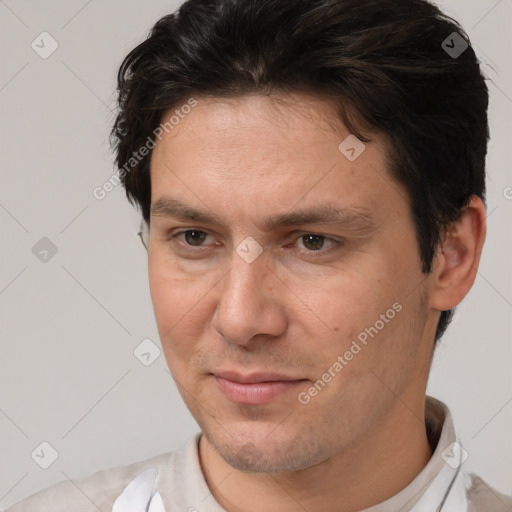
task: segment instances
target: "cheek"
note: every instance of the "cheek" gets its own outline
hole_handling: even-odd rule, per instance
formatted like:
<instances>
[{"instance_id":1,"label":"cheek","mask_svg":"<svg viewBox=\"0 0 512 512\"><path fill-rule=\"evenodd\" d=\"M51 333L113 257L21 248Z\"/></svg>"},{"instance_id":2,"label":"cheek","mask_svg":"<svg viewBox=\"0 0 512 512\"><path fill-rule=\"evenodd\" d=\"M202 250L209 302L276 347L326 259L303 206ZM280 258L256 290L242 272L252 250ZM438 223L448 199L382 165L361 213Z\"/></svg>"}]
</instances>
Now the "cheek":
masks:
<instances>
[{"instance_id":1,"label":"cheek","mask_svg":"<svg viewBox=\"0 0 512 512\"><path fill-rule=\"evenodd\" d=\"M311 311L317 313L309 315L302 325L307 326L308 336L312 341L318 338L318 328L327 334L322 343L322 350L317 352L317 360L327 368L331 367L339 356L343 356L343 368L332 389L346 386L348 381L359 382L367 377L369 367L380 368L382 364L397 368L401 366L405 358L411 358L411 352L415 347L403 346L411 335L417 336L421 334L416 326L410 325L410 316L417 315L415 295L410 295L410 283L404 282L400 275L401 271L409 271L404 266L399 267L393 258L382 258L368 260L366 265L333 275L320 286L311 289L307 301Z\"/></svg>"},{"instance_id":2,"label":"cheek","mask_svg":"<svg viewBox=\"0 0 512 512\"><path fill-rule=\"evenodd\" d=\"M176 356L185 357L193 348L195 343L200 339L208 318L210 307L209 294L212 290L214 284L203 278L186 275L172 268L163 261L155 257L149 260L149 279L152 302L159 333L164 351L169 352Z\"/></svg>"},{"instance_id":3,"label":"cheek","mask_svg":"<svg viewBox=\"0 0 512 512\"><path fill-rule=\"evenodd\" d=\"M385 283L380 274L376 275L375 267L369 266L366 270L362 271L354 269L340 271L331 275L329 279L314 287L305 288L298 293L311 312L308 323L311 329L315 324L330 334L340 344L354 336L371 322L372 324L379 318L379 314L383 313L392 305L394 292L390 284L391 280Z\"/></svg>"}]
</instances>

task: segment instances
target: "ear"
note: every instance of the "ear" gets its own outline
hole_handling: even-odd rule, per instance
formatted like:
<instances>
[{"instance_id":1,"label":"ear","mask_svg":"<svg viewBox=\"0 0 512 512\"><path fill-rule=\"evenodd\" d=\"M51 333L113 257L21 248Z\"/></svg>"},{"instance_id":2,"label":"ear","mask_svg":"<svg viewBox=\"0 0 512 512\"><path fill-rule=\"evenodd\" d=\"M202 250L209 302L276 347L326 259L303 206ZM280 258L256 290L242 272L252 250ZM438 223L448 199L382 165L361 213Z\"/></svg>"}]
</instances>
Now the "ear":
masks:
<instances>
[{"instance_id":1,"label":"ear","mask_svg":"<svg viewBox=\"0 0 512 512\"><path fill-rule=\"evenodd\" d=\"M486 232L486 214L484 205L480 198L473 196L468 206L464 208L461 217L446 228L440 245L434 259L432 288L430 298L430 304L433 309L444 311L452 308L459 304L469 291L473 284L476 276Z\"/></svg>"}]
</instances>

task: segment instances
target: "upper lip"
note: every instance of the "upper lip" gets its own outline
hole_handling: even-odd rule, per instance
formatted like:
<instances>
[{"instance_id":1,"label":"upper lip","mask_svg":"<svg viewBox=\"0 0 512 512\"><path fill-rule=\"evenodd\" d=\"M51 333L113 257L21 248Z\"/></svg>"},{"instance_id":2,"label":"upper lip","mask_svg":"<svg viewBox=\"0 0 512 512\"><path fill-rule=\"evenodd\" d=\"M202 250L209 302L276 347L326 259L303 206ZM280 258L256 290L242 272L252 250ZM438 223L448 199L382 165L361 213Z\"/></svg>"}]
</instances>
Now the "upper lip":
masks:
<instances>
[{"instance_id":1,"label":"upper lip","mask_svg":"<svg viewBox=\"0 0 512 512\"><path fill-rule=\"evenodd\" d=\"M247 383L245 384L253 383L287 381L292 381L305 380L303 379L276 373L262 372L255 372L244 375L234 371L218 371L213 374L218 377L240 383Z\"/></svg>"}]
</instances>

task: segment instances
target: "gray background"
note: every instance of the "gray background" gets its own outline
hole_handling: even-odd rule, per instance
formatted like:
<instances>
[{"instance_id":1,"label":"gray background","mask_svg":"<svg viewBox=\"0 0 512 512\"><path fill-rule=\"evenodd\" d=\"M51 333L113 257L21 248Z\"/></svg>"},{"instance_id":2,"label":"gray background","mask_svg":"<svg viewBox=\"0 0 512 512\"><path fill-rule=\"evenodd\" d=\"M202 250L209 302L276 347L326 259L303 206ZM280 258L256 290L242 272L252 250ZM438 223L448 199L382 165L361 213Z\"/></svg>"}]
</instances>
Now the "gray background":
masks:
<instances>
[{"instance_id":1,"label":"gray background","mask_svg":"<svg viewBox=\"0 0 512 512\"><path fill-rule=\"evenodd\" d=\"M99 202L91 193L114 172L107 138L113 117L115 73L124 55L143 39L155 20L175 9L179 2L164 1L78 0L56 1L0 0L1 59L0 64L1 160L0 203L1 254L0 277L0 342L0 507L5 507L38 490L63 479L84 477L99 469L126 464L182 447L197 428L177 392L162 355L145 367L132 352L147 337L159 345L147 281L146 255L136 236L139 218L118 187ZM492 140L488 160L488 237L475 287L457 311L456 318L436 353L428 391L451 406L461 442L470 454L466 464L503 492L512 493L511 271L512 207L511 145L512 81L510 64L512 0L446 0L438 3L464 25L490 79ZM43 30L49 32L60 47L44 60L30 46ZM48 237L59 251L43 263L31 250L42 237ZM50 449L38 446L45 440L58 452L58 459L46 470L39 466L50 461Z\"/></svg>"}]
</instances>

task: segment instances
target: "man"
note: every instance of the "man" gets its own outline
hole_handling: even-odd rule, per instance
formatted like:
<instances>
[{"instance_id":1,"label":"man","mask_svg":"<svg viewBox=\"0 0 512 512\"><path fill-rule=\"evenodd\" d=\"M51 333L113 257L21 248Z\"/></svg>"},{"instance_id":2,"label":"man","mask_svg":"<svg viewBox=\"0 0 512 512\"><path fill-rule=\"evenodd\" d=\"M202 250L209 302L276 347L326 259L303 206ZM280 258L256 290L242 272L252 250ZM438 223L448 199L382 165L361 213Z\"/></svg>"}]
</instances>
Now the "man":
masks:
<instances>
[{"instance_id":1,"label":"man","mask_svg":"<svg viewBox=\"0 0 512 512\"><path fill-rule=\"evenodd\" d=\"M40 510L169 511L388 511L512 511L512 501L464 470L465 451L456 438L448 408L425 393L434 347L448 325L453 309L470 290L476 275L486 230L484 206L488 92L474 53L462 28L425 0L189 0L174 14L158 20L149 38L126 57L119 72L119 112L113 132L119 174L129 199L141 208L148 256L151 294L163 350L181 395L201 428L184 450L120 468L103 471L78 482L80 491L69 482L60 483L12 507L11 512Z\"/></svg>"}]
</instances>

